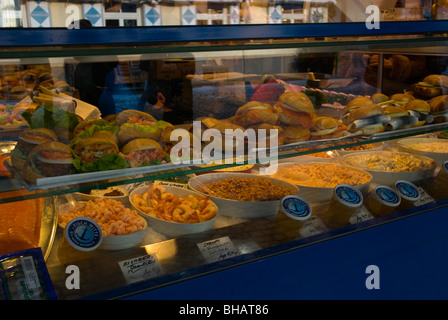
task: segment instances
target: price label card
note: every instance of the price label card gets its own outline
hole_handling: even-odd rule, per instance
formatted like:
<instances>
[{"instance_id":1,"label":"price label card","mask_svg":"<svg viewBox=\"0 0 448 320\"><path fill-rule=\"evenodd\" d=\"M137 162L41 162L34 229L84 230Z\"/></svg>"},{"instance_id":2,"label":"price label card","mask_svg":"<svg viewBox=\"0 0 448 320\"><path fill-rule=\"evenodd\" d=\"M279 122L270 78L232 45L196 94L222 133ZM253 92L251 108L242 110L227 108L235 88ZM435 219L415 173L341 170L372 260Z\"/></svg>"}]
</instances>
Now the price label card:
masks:
<instances>
[{"instance_id":1,"label":"price label card","mask_svg":"<svg viewBox=\"0 0 448 320\"><path fill-rule=\"evenodd\" d=\"M415 206L418 206L435 201L423 188L419 187L418 189L420 190L420 198L416 201L414 203Z\"/></svg>"},{"instance_id":2,"label":"price label card","mask_svg":"<svg viewBox=\"0 0 448 320\"><path fill-rule=\"evenodd\" d=\"M371 212L367 211L363 206L358 212L354 213L350 219L349 218L349 223L354 224L374 218L370 213Z\"/></svg>"},{"instance_id":3,"label":"price label card","mask_svg":"<svg viewBox=\"0 0 448 320\"><path fill-rule=\"evenodd\" d=\"M171 186L183 188L188 188L188 184L184 183L174 182L170 181L156 180L154 181L154 185L169 186Z\"/></svg>"},{"instance_id":4,"label":"price label card","mask_svg":"<svg viewBox=\"0 0 448 320\"><path fill-rule=\"evenodd\" d=\"M228 236L219 238L215 239L206 241L201 243L196 243L203 256L209 264L210 263L226 259L240 254L233 244Z\"/></svg>"},{"instance_id":5,"label":"price label card","mask_svg":"<svg viewBox=\"0 0 448 320\"><path fill-rule=\"evenodd\" d=\"M316 216L310 216L312 217L308 218L303 226L300 230L299 234L303 237L307 237L328 231L327 227L323 224L321 220Z\"/></svg>"},{"instance_id":6,"label":"price label card","mask_svg":"<svg viewBox=\"0 0 448 320\"><path fill-rule=\"evenodd\" d=\"M128 283L133 283L145 280L159 276L165 273L164 272L155 254L148 255L142 256L119 262L119 265Z\"/></svg>"}]
</instances>

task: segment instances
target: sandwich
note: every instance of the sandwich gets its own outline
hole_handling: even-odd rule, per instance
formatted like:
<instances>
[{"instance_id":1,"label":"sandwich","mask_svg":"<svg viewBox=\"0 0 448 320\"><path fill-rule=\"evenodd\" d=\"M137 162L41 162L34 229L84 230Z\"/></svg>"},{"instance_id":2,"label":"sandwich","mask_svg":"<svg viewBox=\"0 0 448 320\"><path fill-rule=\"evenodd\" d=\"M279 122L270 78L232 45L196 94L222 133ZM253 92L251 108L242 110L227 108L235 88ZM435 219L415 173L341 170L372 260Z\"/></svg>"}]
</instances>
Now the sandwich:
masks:
<instances>
[{"instance_id":1,"label":"sandwich","mask_svg":"<svg viewBox=\"0 0 448 320\"><path fill-rule=\"evenodd\" d=\"M415 116L411 115L401 106L384 106L383 109L384 114L390 116L391 120L386 123L385 126L386 130L391 131L389 130L403 129L408 128L417 124L418 120Z\"/></svg>"},{"instance_id":2,"label":"sandwich","mask_svg":"<svg viewBox=\"0 0 448 320\"><path fill-rule=\"evenodd\" d=\"M239 148L244 148L245 142L245 128L235 124L228 122L224 121L220 121L209 129L217 130L221 134L222 144L216 146L219 151L232 150L236 150ZM207 141L212 138L206 134L213 134L213 131L206 131L203 135L203 141ZM205 144L210 144L206 142ZM214 141L214 139L211 141L210 142Z\"/></svg>"},{"instance_id":3,"label":"sandwich","mask_svg":"<svg viewBox=\"0 0 448 320\"><path fill-rule=\"evenodd\" d=\"M284 138L284 142L285 144L289 144L299 142L306 141L310 139L310 129L304 127L298 126L288 126L284 128L283 132Z\"/></svg>"},{"instance_id":4,"label":"sandwich","mask_svg":"<svg viewBox=\"0 0 448 320\"><path fill-rule=\"evenodd\" d=\"M163 150L161 145L153 139L139 138L131 141L126 144L120 151L124 154L123 158L126 160L128 167L132 168L150 165L156 165L168 162L168 157L167 153Z\"/></svg>"},{"instance_id":5,"label":"sandwich","mask_svg":"<svg viewBox=\"0 0 448 320\"><path fill-rule=\"evenodd\" d=\"M80 122L74 129L73 134L74 138L71 143L74 145L80 140L93 136L106 137L118 143L117 134L119 127L103 119L89 119Z\"/></svg>"},{"instance_id":6,"label":"sandwich","mask_svg":"<svg viewBox=\"0 0 448 320\"><path fill-rule=\"evenodd\" d=\"M194 132L194 127L193 125L189 131L196 135L198 139L202 139L201 138L205 130L212 128L215 125L222 121L224 121L215 118L209 117L200 117L195 120L200 122L201 125L200 132Z\"/></svg>"},{"instance_id":7,"label":"sandwich","mask_svg":"<svg viewBox=\"0 0 448 320\"><path fill-rule=\"evenodd\" d=\"M342 122L347 125L348 125L350 121L348 117L349 117L350 112L361 107L374 104L372 99L368 97L362 96L364 97L360 97L354 98L354 99L347 103L343 110Z\"/></svg>"},{"instance_id":8,"label":"sandwich","mask_svg":"<svg viewBox=\"0 0 448 320\"><path fill-rule=\"evenodd\" d=\"M40 106L40 104L32 102L33 101L26 101L22 100L14 105L12 111L13 114L17 114L20 115L25 112L32 114L35 112L36 108Z\"/></svg>"},{"instance_id":9,"label":"sandwich","mask_svg":"<svg viewBox=\"0 0 448 320\"><path fill-rule=\"evenodd\" d=\"M28 95L28 91L27 90L24 86L18 85L12 87L9 92L10 99L15 100L20 100L24 98Z\"/></svg>"},{"instance_id":10,"label":"sandwich","mask_svg":"<svg viewBox=\"0 0 448 320\"><path fill-rule=\"evenodd\" d=\"M113 169L122 169L127 167L126 161L120 156L117 144L111 139L100 137L88 137L77 142L73 147L73 153L75 154L74 163L75 169L79 172L88 172L101 171Z\"/></svg>"},{"instance_id":11,"label":"sandwich","mask_svg":"<svg viewBox=\"0 0 448 320\"><path fill-rule=\"evenodd\" d=\"M38 128L36 129L25 129L20 135L17 143L15 147L11 153L11 162L12 166L20 170L22 170L32 149L37 146L43 143L52 142L57 141L57 137L55 133L49 129L43 128Z\"/></svg>"},{"instance_id":12,"label":"sandwich","mask_svg":"<svg viewBox=\"0 0 448 320\"><path fill-rule=\"evenodd\" d=\"M332 117L321 116L317 117L313 120L313 125L310 131L311 140L331 139L338 138L343 136L344 132L348 128L342 122Z\"/></svg>"},{"instance_id":13,"label":"sandwich","mask_svg":"<svg viewBox=\"0 0 448 320\"><path fill-rule=\"evenodd\" d=\"M243 127L248 127L257 124L262 123L275 124L278 120L279 117L277 113L275 113L272 106L266 103L255 101L250 101L242 106L236 111L234 120L235 124L239 125Z\"/></svg>"},{"instance_id":14,"label":"sandwich","mask_svg":"<svg viewBox=\"0 0 448 320\"><path fill-rule=\"evenodd\" d=\"M430 108L430 112L434 120L433 122L436 123L446 122L448 119L448 95L441 95L431 99L429 102Z\"/></svg>"},{"instance_id":15,"label":"sandwich","mask_svg":"<svg viewBox=\"0 0 448 320\"><path fill-rule=\"evenodd\" d=\"M371 97L372 102L380 105L386 103L390 100L388 96L382 93L378 93L380 92L373 94Z\"/></svg>"},{"instance_id":16,"label":"sandwich","mask_svg":"<svg viewBox=\"0 0 448 320\"><path fill-rule=\"evenodd\" d=\"M315 114L314 105L306 94L301 92L284 92L279 98L274 107L275 112L278 114L279 123L286 126L300 126L309 129L312 127L312 119Z\"/></svg>"},{"instance_id":17,"label":"sandwich","mask_svg":"<svg viewBox=\"0 0 448 320\"><path fill-rule=\"evenodd\" d=\"M430 123L434 120L430 114L430 107L429 103L423 100L419 99L415 99L410 101L409 101L403 105L403 108L412 116L416 117L419 120L411 127L416 127L424 125L426 123Z\"/></svg>"},{"instance_id":18,"label":"sandwich","mask_svg":"<svg viewBox=\"0 0 448 320\"><path fill-rule=\"evenodd\" d=\"M414 100L415 98L411 93L407 92L408 93L401 93L393 94L391 97L391 99L394 105L402 105L408 102L409 101Z\"/></svg>"},{"instance_id":19,"label":"sandwich","mask_svg":"<svg viewBox=\"0 0 448 320\"><path fill-rule=\"evenodd\" d=\"M46 142L39 145L32 149L24 166L23 173L23 178L30 183L35 183L38 178L59 176L63 175L70 174L73 168L73 160L71 148L67 145L63 143L55 141L50 142Z\"/></svg>"},{"instance_id":20,"label":"sandwich","mask_svg":"<svg viewBox=\"0 0 448 320\"><path fill-rule=\"evenodd\" d=\"M248 129L252 129L255 131L257 139L256 140L255 147L260 146L261 138L265 138L264 147L271 147L271 139L277 139L276 146L283 145L286 137L284 133L284 128L279 126L268 123L260 123L262 124L257 124L248 128ZM261 135L262 130L265 130L264 135ZM249 145L250 148L254 145Z\"/></svg>"},{"instance_id":21,"label":"sandwich","mask_svg":"<svg viewBox=\"0 0 448 320\"><path fill-rule=\"evenodd\" d=\"M413 85L413 89L416 94L423 99L429 99L441 95L448 93L448 76L435 74L433 74L425 77L422 81L417 83Z\"/></svg>"},{"instance_id":22,"label":"sandwich","mask_svg":"<svg viewBox=\"0 0 448 320\"><path fill-rule=\"evenodd\" d=\"M157 121L154 117L147 113L136 110L129 109L121 112L118 114L115 121L119 128L117 135L119 143L123 146L130 141L134 139L139 138L157 139L160 137L161 131L165 129L168 125L168 123L161 120Z\"/></svg>"},{"instance_id":23,"label":"sandwich","mask_svg":"<svg viewBox=\"0 0 448 320\"><path fill-rule=\"evenodd\" d=\"M384 114L382 108L376 104L368 104L352 110L348 113L346 119L348 124L348 132L354 132L361 131L365 135L371 135L385 131L385 123L391 120L390 116Z\"/></svg>"}]
</instances>

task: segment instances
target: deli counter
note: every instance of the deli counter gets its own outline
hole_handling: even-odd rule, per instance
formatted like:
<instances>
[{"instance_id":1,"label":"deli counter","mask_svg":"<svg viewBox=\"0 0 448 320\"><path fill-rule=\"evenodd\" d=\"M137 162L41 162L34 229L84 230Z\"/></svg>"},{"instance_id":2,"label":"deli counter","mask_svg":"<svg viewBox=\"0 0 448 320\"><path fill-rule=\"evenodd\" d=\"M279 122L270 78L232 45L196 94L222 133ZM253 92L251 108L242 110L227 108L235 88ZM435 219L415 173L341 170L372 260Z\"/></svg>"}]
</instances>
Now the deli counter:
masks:
<instances>
[{"instance_id":1,"label":"deli counter","mask_svg":"<svg viewBox=\"0 0 448 320\"><path fill-rule=\"evenodd\" d=\"M4 299L229 299L367 298L420 297L428 290L440 298L446 260L438 255L446 246L445 210L448 196L448 77L447 34L443 21L382 22L380 29L367 29L364 22L307 24L180 27L112 28L69 29L65 28L4 28L0 30L1 119L0 226L1 281ZM382 290L369 290L367 267L372 265L384 271ZM25 278L30 292L15 291L14 277ZM440 274L437 284L418 274L423 269ZM30 281L27 256L34 258L34 273L40 281ZM420 295L408 289L413 276L421 280L412 280ZM130 42L126 35L136 33L135 42Z\"/></svg>"}]
</instances>

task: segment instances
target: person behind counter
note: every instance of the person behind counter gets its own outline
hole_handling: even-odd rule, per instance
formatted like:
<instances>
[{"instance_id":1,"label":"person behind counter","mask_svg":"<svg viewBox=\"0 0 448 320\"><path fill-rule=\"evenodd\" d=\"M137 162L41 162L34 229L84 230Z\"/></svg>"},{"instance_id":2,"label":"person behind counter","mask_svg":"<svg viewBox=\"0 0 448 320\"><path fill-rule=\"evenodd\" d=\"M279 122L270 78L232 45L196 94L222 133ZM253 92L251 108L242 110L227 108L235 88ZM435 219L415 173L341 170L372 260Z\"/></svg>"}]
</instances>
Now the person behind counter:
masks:
<instances>
[{"instance_id":1,"label":"person behind counter","mask_svg":"<svg viewBox=\"0 0 448 320\"><path fill-rule=\"evenodd\" d=\"M80 99L99 108L103 117L112 114L116 114L123 110L128 108L148 112L158 119L163 118L163 108L165 104L165 97L161 89L156 89L154 85L150 80L149 63L142 61L137 61L140 65L137 71L140 75L139 78L143 84L143 88L132 82L125 82L121 81L125 76L122 69L128 62L120 63L117 56L106 56L103 62L88 62L78 58L79 62L74 72L73 85L79 92ZM82 29L94 28L88 19L81 19L78 26Z\"/></svg>"}]
</instances>

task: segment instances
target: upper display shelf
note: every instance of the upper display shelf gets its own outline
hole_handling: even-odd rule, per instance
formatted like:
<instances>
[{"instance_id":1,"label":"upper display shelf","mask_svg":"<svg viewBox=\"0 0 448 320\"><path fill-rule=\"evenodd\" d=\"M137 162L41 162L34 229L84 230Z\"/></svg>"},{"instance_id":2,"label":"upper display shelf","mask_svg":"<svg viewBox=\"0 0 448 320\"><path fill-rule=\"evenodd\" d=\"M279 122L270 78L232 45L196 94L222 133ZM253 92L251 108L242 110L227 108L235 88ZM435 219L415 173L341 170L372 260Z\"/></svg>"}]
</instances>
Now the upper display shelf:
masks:
<instances>
[{"instance_id":1,"label":"upper display shelf","mask_svg":"<svg viewBox=\"0 0 448 320\"><path fill-rule=\"evenodd\" d=\"M84 7L105 3L27 1L20 4L20 13L29 12L32 4L42 21L50 17L53 24L36 27L23 23L28 16L22 14L22 25L5 25L5 2L2 1L2 28L0 32L0 67L2 118L1 138L7 157L21 151L21 139L30 142L32 134L20 139L27 129L50 129L65 146L39 151L38 156L21 157L41 173L24 179L25 169L11 158L3 161L0 179L0 203L157 179L175 180L196 173L246 164L264 164L279 160L394 140L414 135L436 133L446 130L446 104L435 111L406 109L406 101L394 95L413 92L421 82L424 88L437 88L424 80L427 75L444 75L448 67L446 49L446 21L422 14L431 5L422 6L420 18L392 18L384 12L418 12L410 3L380 4L379 28L372 26L365 12L369 4L357 2L358 14L352 12L355 3L296 2L304 6L326 8L328 15L324 21L309 20L277 23L255 19L255 7L269 9L272 4L256 2L217 2L221 5L247 5L254 20L240 19L240 23L202 24L189 25L170 23L153 26L141 24L89 26L73 25L72 29L56 22L70 6L80 8L83 20L93 11ZM150 156L158 163L132 163L139 146L125 147L136 138L123 138L125 129L139 124L143 120L145 136L159 142L160 148L151 147ZM97 157L99 144L81 147L80 141L97 131L107 132L116 143L108 145L107 161L89 163L81 158L87 153ZM374 102L379 106L370 117L352 118L346 107L357 98L372 99L379 92L388 99ZM281 107L281 96L286 93L296 93L300 100L306 99L305 108L297 114ZM180 161L172 150L182 146L166 139L176 130L187 134L188 147L180 150L187 161ZM251 101L259 103L253 110L267 110L270 117L261 119L258 113L247 123L237 117ZM232 154L228 155L225 129L241 129L247 136L235 135L231 144ZM75 128L100 117L97 129L91 124L81 140ZM161 6L161 10L181 10L183 2L153 3L153 7ZM152 114L152 118L120 116L128 108ZM402 124L385 112L387 106L399 107ZM320 117L337 124L315 133ZM209 143L203 132L214 133L217 129L222 143ZM416 92L412 99L422 101L429 109L431 97ZM47 16L39 7L46 5L52 10L63 9ZM438 95L446 96L448 84L442 83ZM370 132L363 127L372 127L383 129ZM287 2L281 3L283 12L287 11ZM216 6L215 2L205 2L205 6ZM116 14L123 14L123 2ZM42 162L53 164L44 169ZM254 130L256 136L248 136Z\"/></svg>"},{"instance_id":2,"label":"upper display shelf","mask_svg":"<svg viewBox=\"0 0 448 320\"><path fill-rule=\"evenodd\" d=\"M70 22L83 20L80 25L76 23L69 28L90 27L98 28L105 27L118 27L122 28L133 27L173 26L240 25L323 23L365 22L373 17L379 21L408 21L441 20L448 18L445 8L447 2L443 0L342 0L282 0L278 1L262 0L217 0L195 1L173 0L155 0L151 1L129 0L118 1L114 0L41 0L37 1L23 0L7 0L1 2L0 11L0 28L62 28L69 27Z\"/></svg>"}]
</instances>

